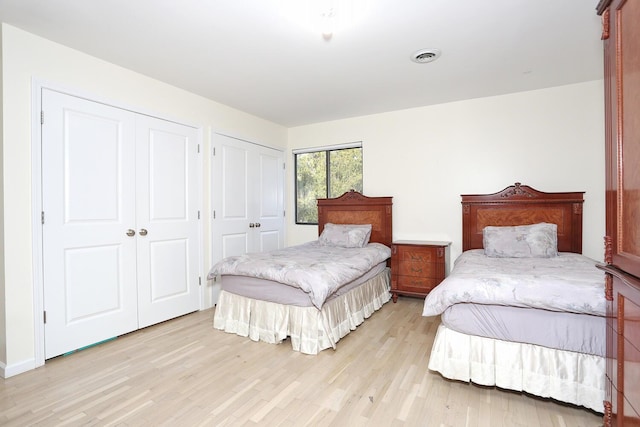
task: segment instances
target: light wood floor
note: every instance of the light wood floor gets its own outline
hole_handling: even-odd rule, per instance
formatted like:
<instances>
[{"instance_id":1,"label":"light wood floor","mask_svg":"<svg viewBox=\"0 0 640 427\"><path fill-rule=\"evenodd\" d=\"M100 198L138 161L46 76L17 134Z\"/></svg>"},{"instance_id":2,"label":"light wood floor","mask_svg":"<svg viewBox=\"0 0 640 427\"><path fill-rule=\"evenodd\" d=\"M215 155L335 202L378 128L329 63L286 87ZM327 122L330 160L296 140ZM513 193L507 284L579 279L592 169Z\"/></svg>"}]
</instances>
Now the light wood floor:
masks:
<instances>
[{"instance_id":1,"label":"light wood floor","mask_svg":"<svg viewBox=\"0 0 640 427\"><path fill-rule=\"evenodd\" d=\"M315 357L292 351L288 340L278 346L253 341L212 329L213 309L199 312L135 332L95 347L49 361L41 368L3 380L0 385L0 426L52 425L181 426L487 426L601 426L601 416L587 410L512 392L446 380L427 369L429 353L439 319L421 317L422 300L401 297L396 304L388 303L357 329L339 342L337 350L325 350Z\"/></svg>"}]
</instances>

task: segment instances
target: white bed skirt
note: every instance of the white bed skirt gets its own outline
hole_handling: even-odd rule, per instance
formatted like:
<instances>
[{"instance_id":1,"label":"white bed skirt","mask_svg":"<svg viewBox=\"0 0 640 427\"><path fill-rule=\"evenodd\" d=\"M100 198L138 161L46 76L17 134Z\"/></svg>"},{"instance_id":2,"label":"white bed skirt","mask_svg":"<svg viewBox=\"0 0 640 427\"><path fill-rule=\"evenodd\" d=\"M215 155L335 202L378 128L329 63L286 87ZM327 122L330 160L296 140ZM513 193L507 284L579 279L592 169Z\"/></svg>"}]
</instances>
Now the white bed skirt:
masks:
<instances>
[{"instance_id":1,"label":"white bed skirt","mask_svg":"<svg viewBox=\"0 0 640 427\"><path fill-rule=\"evenodd\" d=\"M605 396L605 357L553 349L536 345L517 343L463 334L452 330L441 324L437 331L428 366L431 370L439 372L447 378L530 393L539 396L586 407L601 413L604 411L603 403Z\"/></svg>"},{"instance_id":2,"label":"white bed skirt","mask_svg":"<svg viewBox=\"0 0 640 427\"><path fill-rule=\"evenodd\" d=\"M336 348L336 343L370 316L390 299L390 270L387 268L375 277L344 294L324 304L322 310L312 307L301 307L257 300L241 296L221 290L215 311L213 324L214 328L249 338L254 341L261 341L269 343L279 343L290 336L293 350L308 354L315 354L327 348Z\"/></svg>"}]
</instances>

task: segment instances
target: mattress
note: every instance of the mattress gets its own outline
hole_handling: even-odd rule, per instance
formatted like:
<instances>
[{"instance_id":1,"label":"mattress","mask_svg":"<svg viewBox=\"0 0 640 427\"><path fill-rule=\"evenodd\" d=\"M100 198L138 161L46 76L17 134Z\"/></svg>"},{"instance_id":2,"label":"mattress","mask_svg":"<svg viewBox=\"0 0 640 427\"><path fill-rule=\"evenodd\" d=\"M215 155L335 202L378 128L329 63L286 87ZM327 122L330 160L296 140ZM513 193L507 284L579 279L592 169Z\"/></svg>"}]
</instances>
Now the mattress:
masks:
<instances>
[{"instance_id":1,"label":"mattress","mask_svg":"<svg viewBox=\"0 0 640 427\"><path fill-rule=\"evenodd\" d=\"M225 291L233 294L258 300L301 307L309 307L313 306L308 294L301 289L274 281L246 276L228 275L223 275L221 278L221 289ZM386 262L381 262L366 273L355 280L339 288L338 290L328 297L327 302L350 291L352 289L374 277L386 269Z\"/></svg>"},{"instance_id":2,"label":"mattress","mask_svg":"<svg viewBox=\"0 0 640 427\"><path fill-rule=\"evenodd\" d=\"M381 262L385 262L392 255L389 247L380 243L370 243L363 247L347 247L326 245L319 240L275 250L227 257L217 262L209 271L208 279L228 275L253 277L281 283L301 289L308 294L314 306L320 309L328 298L343 286L356 280Z\"/></svg>"},{"instance_id":3,"label":"mattress","mask_svg":"<svg viewBox=\"0 0 640 427\"><path fill-rule=\"evenodd\" d=\"M543 309L551 311L579 313L605 317L606 309L604 294L604 273L597 268L594 260L579 254L563 253L551 258L494 258L484 255L483 250L470 250L462 253L457 259L450 274L426 296L423 311L424 316L440 315L446 308L459 303L469 303Z\"/></svg>"},{"instance_id":4,"label":"mattress","mask_svg":"<svg viewBox=\"0 0 640 427\"><path fill-rule=\"evenodd\" d=\"M452 330L465 334L513 342L534 344L550 348L601 356L605 357L606 345L606 318L587 314L559 312L539 309L493 305L467 304L457 304L447 309L441 316L442 323Z\"/></svg>"}]
</instances>

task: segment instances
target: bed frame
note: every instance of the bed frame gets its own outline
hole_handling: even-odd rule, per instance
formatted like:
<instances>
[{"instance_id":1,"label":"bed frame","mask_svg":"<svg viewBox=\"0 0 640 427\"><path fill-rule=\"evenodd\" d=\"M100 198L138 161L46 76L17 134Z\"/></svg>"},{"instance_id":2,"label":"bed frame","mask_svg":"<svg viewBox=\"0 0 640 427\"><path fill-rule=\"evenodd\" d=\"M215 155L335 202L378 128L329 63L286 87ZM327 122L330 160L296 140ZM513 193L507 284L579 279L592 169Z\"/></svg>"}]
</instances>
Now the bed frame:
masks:
<instances>
[{"instance_id":1,"label":"bed frame","mask_svg":"<svg viewBox=\"0 0 640 427\"><path fill-rule=\"evenodd\" d=\"M392 243L392 197L368 197L363 195L355 190L351 190L336 198L317 200L318 212L318 234L321 234L326 223L343 224L372 224L372 229L370 242L376 242L384 244L390 247Z\"/></svg>"},{"instance_id":2,"label":"bed frame","mask_svg":"<svg viewBox=\"0 0 640 427\"><path fill-rule=\"evenodd\" d=\"M483 227L488 226L507 226L526 225L544 222L557 224L558 237L558 251L565 252L582 253L582 213L584 198L584 192L564 192L552 193L542 192L518 182L496 193L488 194L462 195L463 227L463 251L483 248Z\"/></svg>"},{"instance_id":3,"label":"bed frame","mask_svg":"<svg viewBox=\"0 0 640 427\"><path fill-rule=\"evenodd\" d=\"M461 333L439 324L429 361L429 369L439 372L446 378L525 392L589 408L598 412L603 412L604 376L598 376L605 371L606 359L600 356L553 349L537 345L506 341ZM585 192L545 193L517 183L493 194L461 195L463 215L463 251L484 248L482 231L485 226L511 226L532 224L541 222L554 223L558 226L558 252L582 253L582 210ZM558 375L545 376L541 372L554 372ZM457 359L451 358L452 353L456 355Z\"/></svg>"}]
</instances>

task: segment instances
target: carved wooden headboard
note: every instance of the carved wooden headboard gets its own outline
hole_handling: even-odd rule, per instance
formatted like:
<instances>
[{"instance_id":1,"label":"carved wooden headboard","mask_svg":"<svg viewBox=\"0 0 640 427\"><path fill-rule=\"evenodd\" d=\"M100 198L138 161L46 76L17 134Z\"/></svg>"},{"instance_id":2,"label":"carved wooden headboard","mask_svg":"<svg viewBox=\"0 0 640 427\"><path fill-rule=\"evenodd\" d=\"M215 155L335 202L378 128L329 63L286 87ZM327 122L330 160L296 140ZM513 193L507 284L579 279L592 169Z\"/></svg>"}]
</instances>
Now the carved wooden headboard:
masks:
<instances>
[{"instance_id":1,"label":"carved wooden headboard","mask_svg":"<svg viewBox=\"0 0 640 427\"><path fill-rule=\"evenodd\" d=\"M526 225L544 222L557 224L558 236L558 251L567 252L582 253L582 214L584 198L584 192L545 193L528 186L516 183L499 192L490 194L468 195L461 195L463 215L463 251L483 248L483 236L482 231L485 226L505 226Z\"/></svg>"},{"instance_id":2,"label":"carved wooden headboard","mask_svg":"<svg viewBox=\"0 0 640 427\"><path fill-rule=\"evenodd\" d=\"M375 242L382 243L390 247L392 243L392 197L367 197L356 191L352 190L343 194L342 196L335 198L317 200L318 212L318 233L321 234L326 223L343 224L372 224L372 229L370 242Z\"/></svg>"}]
</instances>

